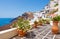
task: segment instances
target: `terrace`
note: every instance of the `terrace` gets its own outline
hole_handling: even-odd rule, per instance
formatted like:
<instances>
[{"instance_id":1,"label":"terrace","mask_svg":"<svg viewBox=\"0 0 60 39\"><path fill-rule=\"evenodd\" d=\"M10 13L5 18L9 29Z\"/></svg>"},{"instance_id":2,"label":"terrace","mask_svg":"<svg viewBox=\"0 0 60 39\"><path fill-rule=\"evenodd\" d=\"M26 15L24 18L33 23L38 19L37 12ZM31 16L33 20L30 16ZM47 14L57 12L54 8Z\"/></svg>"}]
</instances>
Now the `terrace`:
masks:
<instances>
[{"instance_id":1,"label":"terrace","mask_svg":"<svg viewBox=\"0 0 60 39\"><path fill-rule=\"evenodd\" d=\"M45 22L49 21L49 19L46 19L46 20L45 19L40 20L41 18L37 20L40 20L38 23L40 22L43 21L43 23L42 23L43 25L38 25L37 28L32 28L27 31L27 34L23 37L18 36L17 28L11 28L11 29L3 30L3 31L0 31L0 39L60 39L60 34L53 34L51 28L52 28L52 21L51 22L49 22L50 24L46 24ZM18 23L19 26L21 26L19 23L21 23L21 21L24 22L24 20L22 18L21 19L19 18L17 19L17 21L16 21ZM23 25L25 27L24 23L23 23ZM20 22L18 23L18 21ZM12 26L11 24L10 26ZM15 24L14 26L16 26ZM14 24L15 22L13 23ZM27 23L27 24L29 24ZM22 19L22 20L21 19ZM56 19L55 20L56 20ZM44 21L45 20L45 21ZM26 22L26 21L25 21Z\"/></svg>"},{"instance_id":2,"label":"terrace","mask_svg":"<svg viewBox=\"0 0 60 39\"><path fill-rule=\"evenodd\" d=\"M0 31L0 39L60 39L60 34L54 34L52 33L51 28L52 27L52 22L50 22L50 24L42 25L42 26L38 26L37 28L32 28L32 29L30 29L29 31L27 31L27 34L23 37L18 36L17 28L11 28L11 29L7 29L7 30L5 30L3 29L3 31ZM53 8L55 9L58 8L58 4L55 5L55 7L52 7L52 6L54 6L53 4L51 4L51 11ZM29 15L27 16L26 15L23 15L24 17L28 17L28 18L30 17L31 18ZM58 10L56 10L54 12L51 12L51 13L55 13L57 11L58 12ZM54 0L51 0L52 2L54 2ZM33 19L33 16L32 16ZM10 27L7 27L10 28ZM38 14L40 16L40 15ZM57 7L56 7L57 6ZM47 8L46 8L47 9ZM50 9L50 8L49 8ZM49 10L50 11L50 10ZM43 12L43 11L42 11ZM59 30L60 30L60 29Z\"/></svg>"},{"instance_id":3,"label":"terrace","mask_svg":"<svg viewBox=\"0 0 60 39\"><path fill-rule=\"evenodd\" d=\"M43 26L38 26L38 28L34 28L28 31L27 30L27 35L23 37L19 37L17 34L17 28L7 29L9 30L0 31L0 39L60 39L60 34L55 34L57 35L53 34L52 35L51 29L52 25L51 27L52 23L51 25L52 21L50 24L42 25Z\"/></svg>"}]
</instances>

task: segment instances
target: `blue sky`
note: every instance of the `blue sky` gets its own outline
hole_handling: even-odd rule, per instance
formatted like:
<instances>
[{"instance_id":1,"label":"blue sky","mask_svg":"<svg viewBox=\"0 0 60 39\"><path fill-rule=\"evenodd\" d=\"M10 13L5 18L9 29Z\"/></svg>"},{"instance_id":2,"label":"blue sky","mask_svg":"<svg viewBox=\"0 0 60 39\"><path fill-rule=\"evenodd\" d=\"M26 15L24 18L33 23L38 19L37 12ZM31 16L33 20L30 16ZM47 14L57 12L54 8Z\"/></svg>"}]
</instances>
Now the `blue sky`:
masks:
<instances>
[{"instance_id":1,"label":"blue sky","mask_svg":"<svg viewBox=\"0 0 60 39\"><path fill-rule=\"evenodd\" d=\"M31 12L39 11L45 7L43 6L46 6L49 2L49 0L0 0L0 18L13 18L23 14L24 12L33 11Z\"/></svg>"}]
</instances>

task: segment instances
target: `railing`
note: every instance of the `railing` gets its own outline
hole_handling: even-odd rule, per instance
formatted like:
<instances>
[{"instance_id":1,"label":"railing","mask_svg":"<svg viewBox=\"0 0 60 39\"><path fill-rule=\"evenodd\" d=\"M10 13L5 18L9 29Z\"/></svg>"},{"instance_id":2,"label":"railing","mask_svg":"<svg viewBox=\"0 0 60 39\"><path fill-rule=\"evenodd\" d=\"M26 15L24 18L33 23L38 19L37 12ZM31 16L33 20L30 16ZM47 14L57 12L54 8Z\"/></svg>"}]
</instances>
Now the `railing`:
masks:
<instances>
[{"instance_id":1,"label":"railing","mask_svg":"<svg viewBox=\"0 0 60 39\"><path fill-rule=\"evenodd\" d=\"M3 30L5 31L0 31L0 39L8 39L18 34L17 33L16 31L18 31L16 29L18 28L11 28L13 29Z\"/></svg>"}]
</instances>

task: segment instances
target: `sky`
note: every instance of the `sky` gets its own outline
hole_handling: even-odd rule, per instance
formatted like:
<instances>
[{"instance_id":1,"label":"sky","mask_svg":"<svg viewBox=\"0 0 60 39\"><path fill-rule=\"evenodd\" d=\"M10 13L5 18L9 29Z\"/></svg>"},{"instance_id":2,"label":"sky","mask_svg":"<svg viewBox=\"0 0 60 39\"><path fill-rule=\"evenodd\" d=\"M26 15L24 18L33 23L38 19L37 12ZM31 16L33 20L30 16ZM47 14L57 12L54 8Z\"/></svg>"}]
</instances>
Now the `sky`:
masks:
<instances>
[{"instance_id":1,"label":"sky","mask_svg":"<svg viewBox=\"0 0 60 39\"><path fill-rule=\"evenodd\" d=\"M39 11L43 9L49 2L49 0L0 0L0 18L14 18L19 16L20 14L20 16L25 12L30 12L28 11L32 12Z\"/></svg>"}]
</instances>

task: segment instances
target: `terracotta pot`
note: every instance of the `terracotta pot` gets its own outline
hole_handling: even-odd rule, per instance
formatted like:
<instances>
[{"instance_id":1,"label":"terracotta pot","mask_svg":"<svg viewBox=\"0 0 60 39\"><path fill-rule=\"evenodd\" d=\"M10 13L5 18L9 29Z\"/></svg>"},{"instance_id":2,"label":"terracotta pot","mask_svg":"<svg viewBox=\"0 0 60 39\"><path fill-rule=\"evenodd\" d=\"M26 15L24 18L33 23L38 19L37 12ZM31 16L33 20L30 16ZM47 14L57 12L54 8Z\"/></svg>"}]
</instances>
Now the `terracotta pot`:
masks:
<instances>
[{"instance_id":1,"label":"terracotta pot","mask_svg":"<svg viewBox=\"0 0 60 39\"><path fill-rule=\"evenodd\" d=\"M52 28L52 32L53 34L57 34L59 30L58 27L58 21L54 21L53 24Z\"/></svg>"},{"instance_id":2,"label":"terracotta pot","mask_svg":"<svg viewBox=\"0 0 60 39\"><path fill-rule=\"evenodd\" d=\"M51 24L48 22L46 22L46 24Z\"/></svg>"},{"instance_id":3,"label":"terracotta pot","mask_svg":"<svg viewBox=\"0 0 60 39\"><path fill-rule=\"evenodd\" d=\"M38 24L42 26L42 23L40 23Z\"/></svg>"},{"instance_id":4,"label":"terracotta pot","mask_svg":"<svg viewBox=\"0 0 60 39\"><path fill-rule=\"evenodd\" d=\"M59 29L58 28L58 27L54 25L52 28L52 33L54 34L58 34Z\"/></svg>"},{"instance_id":5,"label":"terracotta pot","mask_svg":"<svg viewBox=\"0 0 60 39\"><path fill-rule=\"evenodd\" d=\"M36 25L39 26L39 23Z\"/></svg>"},{"instance_id":6,"label":"terracotta pot","mask_svg":"<svg viewBox=\"0 0 60 39\"><path fill-rule=\"evenodd\" d=\"M37 28L37 24L33 24L33 27L36 28Z\"/></svg>"},{"instance_id":7,"label":"terracotta pot","mask_svg":"<svg viewBox=\"0 0 60 39\"><path fill-rule=\"evenodd\" d=\"M58 21L53 21L53 25L58 26Z\"/></svg>"},{"instance_id":8,"label":"terracotta pot","mask_svg":"<svg viewBox=\"0 0 60 39\"><path fill-rule=\"evenodd\" d=\"M39 24L42 26L42 23Z\"/></svg>"},{"instance_id":9,"label":"terracotta pot","mask_svg":"<svg viewBox=\"0 0 60 39\"><path fill-rule=\"evenodd\" d=\"M17 32L18 30L18 36L22 37L25 36L26 32L22 31L24 30L19 30L18 28Z\"/></svg>"}]
</instances>

